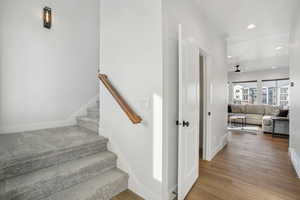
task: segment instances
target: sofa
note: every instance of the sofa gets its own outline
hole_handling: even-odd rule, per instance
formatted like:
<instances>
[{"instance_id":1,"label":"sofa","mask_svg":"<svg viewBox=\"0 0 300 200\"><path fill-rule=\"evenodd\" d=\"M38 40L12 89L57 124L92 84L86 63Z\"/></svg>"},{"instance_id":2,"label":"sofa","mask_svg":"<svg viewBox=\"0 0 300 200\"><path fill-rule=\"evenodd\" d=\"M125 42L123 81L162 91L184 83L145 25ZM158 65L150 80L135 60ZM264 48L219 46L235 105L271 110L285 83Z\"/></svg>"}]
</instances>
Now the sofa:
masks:
<instances>
[{"instance_id":1,"label":"sofa","mask_svg":"<svg viewBox=\"0 0 300 200\"><path fill-rule=\"evenodd\" d=\"M230 116L235 115L241 115L241 114L245 115L246 119L246 123L252 125L257 125L262 126L262 130L265 132L272 132L273 130L273 122L272 117L274 117L280 115L281 111L279 106L265 105L253 105L251 104L243 105L232 104L228 106L228 121ZM284 134L288 134L289 130L288 129L289 126L287 122L280 122L278 125L276 122L275 132L278 133ZM288 114L287 116L282 116L288 118ZM242 123L238 121L237 121L237 123Z\"/></svg>"}]
</instances>

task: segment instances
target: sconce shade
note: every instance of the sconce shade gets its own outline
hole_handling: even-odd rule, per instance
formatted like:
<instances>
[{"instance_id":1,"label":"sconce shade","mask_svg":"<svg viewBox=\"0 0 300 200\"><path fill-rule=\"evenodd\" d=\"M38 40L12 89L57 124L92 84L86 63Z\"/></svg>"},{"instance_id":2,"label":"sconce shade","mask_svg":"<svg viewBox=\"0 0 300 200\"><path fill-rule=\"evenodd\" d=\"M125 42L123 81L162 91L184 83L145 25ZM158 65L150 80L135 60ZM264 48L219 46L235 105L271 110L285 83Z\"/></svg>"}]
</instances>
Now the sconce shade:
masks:
<instances>
[{"instance_id":1,"label":"sconce shade","mask_svg":"<svg viewBox=\"0 0 300 200\"><path fill-rule=\"evenodd\" d=\"M44 7L43 12L43 22L44 22L43 24L45 28L50 29L52 24L52 15L51 8L47 7Z\"/></svg>"}]
</instances>

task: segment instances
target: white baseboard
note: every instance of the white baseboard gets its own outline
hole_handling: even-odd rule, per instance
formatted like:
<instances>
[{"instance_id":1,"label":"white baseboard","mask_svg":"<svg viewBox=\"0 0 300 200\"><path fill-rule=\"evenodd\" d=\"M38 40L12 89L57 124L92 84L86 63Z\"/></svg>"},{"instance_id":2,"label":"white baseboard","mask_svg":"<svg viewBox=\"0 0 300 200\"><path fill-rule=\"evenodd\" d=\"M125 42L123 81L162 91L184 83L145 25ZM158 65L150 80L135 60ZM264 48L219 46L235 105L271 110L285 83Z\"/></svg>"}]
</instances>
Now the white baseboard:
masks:
<instances>
[{"instance_id":1,"label":"white baseboard","mask_svg":"<svg viewBox=\"0 0 300 200\"><path fill-rule=\"evenodd\" d=\"M170 200L176 200L174 199L178 196L177 195L173 193L176 191L177 193L178 190L177 185L175 186L170 190L168 191L168 195L167 199Z\"/></svg>"},{"instance_id":2,"label":"white baseboard","mask_svg":"<svg viewBox=\"0 0 300 200\"><path fill-rule=\"evenodd\" d=\"M155 190L151 187L144 185L142 181L138 178L135 171L130 165L130 164L126 158L126 157L125 153L118 148L119 147L112 142L115 141L111 138L107 138L109 139L108 146L108 150L117 154L118 156L117 163L117 167L122 170L129 174L129 179L128 188L135 193L140 196L147 200L161 200L161 194L157 194L159 193L152 191Z\"/></svg>"},{"instance_id":3,"label":"white baseboard","mask_svg":"<svg viewBox=\"0 0 300 200\"><path fill-rule=\"evenodd\" d=\"M26 131L31 131L44 129L61 127L70 126L76 125L76 117L79 116L85 115L86 113L87 108L95 104L99 97L98 94L97 96L93 97L88 103L82 106L79 110L75 112L70 116L66 119L58 121L39 122L35 123L27 124L22 124L11 126L1 126L0 130L0 134L5 134L21 132Z\"/></svg>"},{"instance_id":4,"label":"white baseboard","mask_svg":"<svg viewBox=\"0 0 300 200\"><path fill-rule=\"evenodd\" d=\"M300 158L299 156L293 148L289 148L289 152L290 158L294 167L295 170L298 176L299 179L300 177Z\"/></svg>"},{"instance_id":5,"label":"white baseboard","mask_svg":"<svg viewBox=\"0 0 300 200\"><path fill-rule=\"evenodd\" d=\"M211 161L218 153L219 152L227 145L228 141L228 133L226 133L222 138L219 144L212 153L208 159L208 161Z\"/></svg>"},{"instance_id":6,"label":"white baseboard","mask_svg":"<svg viewBox=\"0 0 300 200\"><path fill-rule=\"evenodd\" d=\"M79 110L73 113L69 118L69 119L78 117L79 116L85 116L87 113L87 108L94 106L96 106L96 101L99 100L99 95L98 95L94 97L88 101L89 102L81 106Z\"/></svg>"}]
</instances>

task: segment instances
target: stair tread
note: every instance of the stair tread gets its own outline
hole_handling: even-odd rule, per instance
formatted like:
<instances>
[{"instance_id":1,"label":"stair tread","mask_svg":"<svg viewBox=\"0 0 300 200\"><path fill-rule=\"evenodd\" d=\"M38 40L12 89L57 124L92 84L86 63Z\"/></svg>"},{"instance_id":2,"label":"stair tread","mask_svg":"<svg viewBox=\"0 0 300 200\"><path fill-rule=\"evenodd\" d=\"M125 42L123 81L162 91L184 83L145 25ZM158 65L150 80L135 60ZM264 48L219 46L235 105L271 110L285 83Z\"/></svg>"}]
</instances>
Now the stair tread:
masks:
<instances>
[{"instance_id":1,"label":"stair tread","mask_svg":"<svg viewBox=\"0 0 300 200\"><path fill-rule=\"evenodd\" d=\"M117 158L116 155L108 151L104 151L96 154L79 159L46 168L41 169L36 171L12 178L5 180L4 188L4 192L9 192L17 190L21 190L23 192L27 190L23 188L36 188L36 186L43 187L45 184L48 188L52 185L47 182L47 180L55 180L53 182L61 183L65 179L70 175L74 175L74 174L78 176L79 172L83 169L87 169L92 166L101 163L99 162L113 161L115 162ZM110 164L114 164L110 167L115 167L115 164L116 163L108 163ZM94 172L88 172L91 173L96 173Z\"/></svg>"},{"instance_id":2,"label":"stair tread","mask_svg":"<svg viewBox=\"0 0 300 200\"><path fill-rule=\"evenodd\" d=\"M114 196L128 188L128 174L116 168L117 157L114 153L107 151L107 139L97 134L99 125L99 99L96 105L91 107L87 108L87 116L81 116L77 117L77 125L73 126L40 130L9 134L5 135L0 135L0 199L13 200L109 200Z\"/></svg>"},{"instance_id":3,"label":"stair tread","mask_svg":"<svg viewBox=\"0 0 300 200\"><path fill-rule=\"evenodd\" d=\"M102 194L100 198L95 197L98 192L100 194L99 189L103 188L104 191L105 189L105 193L115 193L116 191L114 192L109 191L109 185L114 184L115 187L117 187L114 183L119 180L125 178L126 180L128 179L128 175L120 170L118 169L113 169L104 173L93 178L88 181L74 186L70 188L60 192L54 194L42 200L89 200L96 199L103 200L110 199L109 194L105 194L108 196L103 196ZM113 188L114 191L117 188ZM123 188L124 191L127 188ZM112 194L115 195L117 194Z\"/></svg>"},{"instance_id":4,"label":"stair tread","mask_svg":"<svg viewBox=\"0 0 300 200\"><path fill-rule=\"evenodd\" d=\"M87 108L87 111L90 112L99 112L99 107L97 106L93 106L95 107L91 107Z\"/></svg>"},{"instance_id":5,"label":"stair tread","mask_svg":"<svg viewBox=\"0 0 300 200\"><path fill-rule=\"evenodd\" d=\"M25 162L34 159L38 156L42 156L53 153L87 144L99 142L107 143L107 139L101 136L99 136L94 132L85 128L77 126L71 126L69 127L55 128L36 131L31 131L27 132L10 134L4 135L0 135L0 169L10 166L13 166L21 162Z\"/></svg>"},{"instance_id":6,"label":"stair tread","mask_svg":"<svg viewBox=\"0 0 300 200\"><path fill-rule=\"evenodd\" d=\"M97 118L93 118L86 116L80 116L76 118L79 120L80 120L93 123L97 123L98 125L99 120L98 116Z\"/></svg>"}]
</instances>

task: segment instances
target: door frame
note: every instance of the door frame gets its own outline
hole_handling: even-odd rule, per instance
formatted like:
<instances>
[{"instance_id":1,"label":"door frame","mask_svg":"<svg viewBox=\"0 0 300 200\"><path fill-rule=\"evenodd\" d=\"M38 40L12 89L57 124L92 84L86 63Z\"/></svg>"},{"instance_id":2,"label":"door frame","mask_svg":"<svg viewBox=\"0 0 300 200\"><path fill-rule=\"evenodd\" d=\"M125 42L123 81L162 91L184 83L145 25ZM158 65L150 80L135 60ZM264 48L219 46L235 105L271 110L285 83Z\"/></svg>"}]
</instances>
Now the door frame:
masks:
<instances>
[{"instance_id":1,"label":"door frame","mask_svg":"<svg viewBox=\"0 0 300 200\"><path fill-rule=\"evenodd\" d=\"M212 112L209 105L213 102L211 96L213 87L212 86L210 79L210 73L208 66L210 66L211 62L211 57L202 47L201 43L192 38L187 39L194 44L197 49L198 53L198 57L194 59L199 59L200 61L200 57L203 57L203 79L200 83L200 75L201 69L200 71L201 65L199 61L198 75L199 81L198 92L200 95L200 84L203 84L203 96L199 95L197 98L200 104L200 100L202 97L203 103L203 110L200 109L200 105L197 110L198 122L200 126L200 114L202 111L203 117L203 126L201 131L203 132L203 138L200 138L200 128L198 134L198 141L203 140L203 151L202 160L205 160L210 161L211 159L211 128L212 130L211 123L211 113L209 116L208 112ZM201 175L201 172L199 172L199 176L198 179ZM200 149L198 146L198 151L199 153ZM180 152L178 150L178 157ZM198 154L200 158L200 154L198 153ZM180 166L179 164L178 167Z\"/></svg>"},{"instance_id":2,"label":"door frame","mask_svg":"<svg viewBox=\"0 0 300 200\"><path fill-rule=\"evenodd\" d=\"M204 123L203 130L203 154L202 159L209 161L211 160L211 145L212 147L211 140L211 130L212 129L208 130L210 121L207 114L210 109L209 103L211 99L210 95L212 94L210 84L211 86L210 72L209 68L211 64L212 60L212 55L202 47L205 46L201 42L193 40L197 46L199 50L199 55L202 55L204 58L204 71L205 73L203 83L204 81L204 96L207 96L203 100L203 113L204 119L203 125ZM163 149L163 192L162 196L168 200L174 199L177 195L178 187L178 183L175 185L171 185L172 188L169 188L169 165L167 160L169 159L168 150L169 145L167 139L165 134L163 137L164 142ZM177 38L173 38L175 44L175 40L177 43ZM200 114L200 108L198 111L198 117ZM165 113L166 106L164 106L164 111ZM166 116L164 116L164 120L166 120ZM166 127L164 125L164 130ZM200 123L200 119L199 121L198 123ZM200 140L200 134L199 137ZM178 151L177 154L178 157ZM201 177L201 171L200 174ZM200 69L200 64L199 67ZM199 75L200 77L200 72Z\"/></svg>"},{"instance_id":3,"label":"door frame","mask_svg":"<svg viewBox=\"0 0 300 200\"><path fill-rule=\"evenodd\" d=\"M203 79L203 110L201 111L199 109L199 115L200 117L200 112L202 112L203 116L203 130L202 128L203 134L203 138L201 138L203 141L203 146L202 159L208 161L212 160L211 159L210 157L211 153L211 122L210 115L209 117L208 112L210 112L209 106L211 91L210 93L211 88L209 82L209 76L208 65L211 58L210 57L208 53L200 47L199 48L199 56L203 56L203 74L204 72ZM201 71L200 69L199 72ZM200 77L200 72L199 75ZM200 124L200 119L199 122Z\"/></svg>"},{"instance_id":4,"label":"door frame","mask_svg":"<svg viewBox=\"0 0 300 200\"><path fill-rule=\"evenodd\" d=\"M178 27L178 56L178 81L179 85L178 90L178 115L178 120L181 124L178 124L178 170L177 168L178 175L177 179L178 187L177 198L181 200L185 198L188 193L196 182L199 176L199 165L200 155L199 157L200 129L199 127L200 123L200 71L200 50L198 42L184 33L181 24ZM188 123L185 129L183 120L187 120L187 124L190 120L192 126L190 129ZM193 98L190 101L189 98Z\"/></svg>"}]
</instances>

